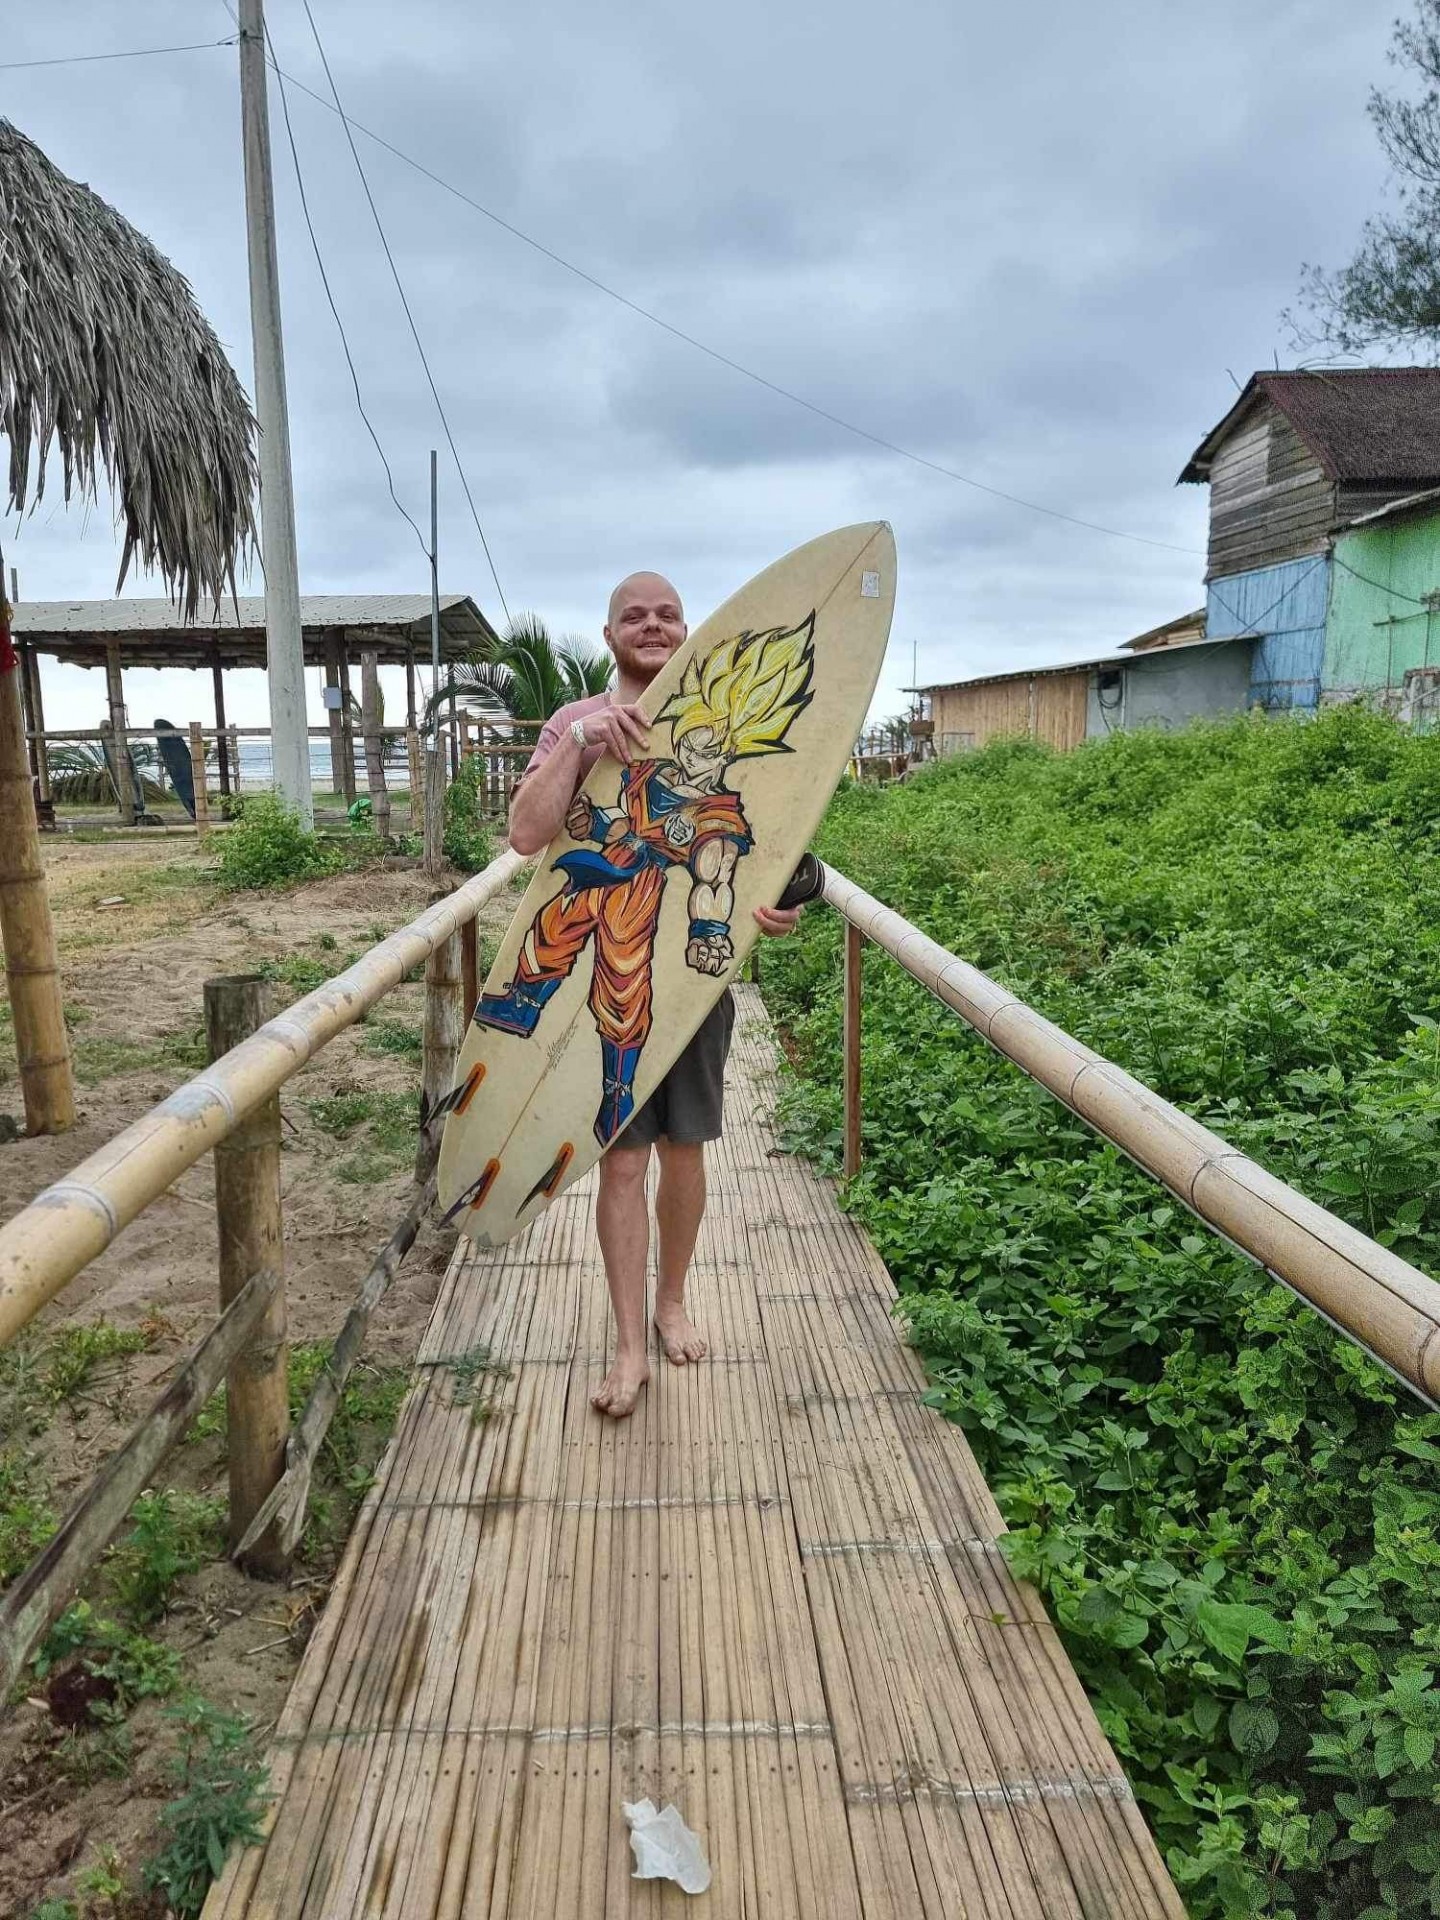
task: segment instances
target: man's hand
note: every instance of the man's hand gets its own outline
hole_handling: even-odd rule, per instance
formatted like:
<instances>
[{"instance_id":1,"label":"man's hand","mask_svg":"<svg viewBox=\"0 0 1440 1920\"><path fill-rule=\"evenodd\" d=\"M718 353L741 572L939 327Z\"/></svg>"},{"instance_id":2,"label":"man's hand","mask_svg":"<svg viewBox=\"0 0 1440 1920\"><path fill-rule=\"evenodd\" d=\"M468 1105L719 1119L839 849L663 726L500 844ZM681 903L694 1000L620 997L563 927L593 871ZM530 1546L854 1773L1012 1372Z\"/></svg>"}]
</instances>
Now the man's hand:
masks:
<instances>
[{"instance_id":1,"label":"man's hand","mask_svg":"<svg viewBox=\"0 0 1440 1920\"><path fill-rule=\"evenodd\" d=\"M685 958L688 966L702 974L715 975L722 973L733 958L734 949L728 935L711 935L705 937L692 939L687 946Z\"/></svg>"},{"instance_id":2,"label":"man's hand","mask_svg":"<svg viewBox=\"0 0 1440 1920\"><path fill-rule=\"evenodd\" d=\"M794 931L804 910L802 906L787 909L764 907L756 907L752 915L763 933L770 937L784 937Z\"/></svg>"},{"instance_id":3,"label":"man's hand","mask_svg":"<svg viewBox=\"0 0 1440 1920\"><path fill-rule=\"evenodd\" d=\"M585 717L582 723L588 745L601 745L615 758L625 764L645 753L649 746L649 719L638 705L612 705Z\"/></svg>"},{"instance_id":4,"label":"man's hand","mask_svg":"<svg viewBox=\"0 0 1440 1920\"><path fill-rule=\"evenodd\" d=\"M566 815L565 826L570 836L578 841L588 840L593 837L594 810L588 798L583 793L577 795Z\"/></svg>"}]
</instances>

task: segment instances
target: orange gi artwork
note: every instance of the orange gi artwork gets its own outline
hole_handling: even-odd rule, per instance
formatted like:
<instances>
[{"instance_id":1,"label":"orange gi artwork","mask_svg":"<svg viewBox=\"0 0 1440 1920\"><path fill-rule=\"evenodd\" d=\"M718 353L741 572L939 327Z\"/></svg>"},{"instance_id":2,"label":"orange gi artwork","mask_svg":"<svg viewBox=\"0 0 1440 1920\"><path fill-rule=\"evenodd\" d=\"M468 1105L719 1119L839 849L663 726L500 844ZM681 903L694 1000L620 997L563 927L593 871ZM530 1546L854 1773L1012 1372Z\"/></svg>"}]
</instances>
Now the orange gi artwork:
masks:
<instances>
[{"instance_id":1,"label":"orange gi artwork","mask_svg":"<svg viewBox=\"0 0 1440 1920\"><path fill-rule=\"evenodd\" d=\"M603 1148L620 1132L633 1113L635 1075L652 1026L652 963L666 876L683 866L689 884L686 965L702 975L720 975L735 956L731 935L736 867L754 843L739 794L723 783L727 767L743 759L792 750L785 742L792 723L811 701L815 616L813 612L796 628L739 633L690 663L657 720L672 720L672 758L638 761L623 768L615 807L599 807L581 793L565 819L571 838L588 843L554 862L568 884L537 913L525 936L513 979L502 992L481 996L474 1015L478 1023L524 1037L534 1036L547 1003L572 971L587 943L593 942L593 965L588 1004L601 1040L602 1085L594 1132Z\"/></svg>"}]
</instances>

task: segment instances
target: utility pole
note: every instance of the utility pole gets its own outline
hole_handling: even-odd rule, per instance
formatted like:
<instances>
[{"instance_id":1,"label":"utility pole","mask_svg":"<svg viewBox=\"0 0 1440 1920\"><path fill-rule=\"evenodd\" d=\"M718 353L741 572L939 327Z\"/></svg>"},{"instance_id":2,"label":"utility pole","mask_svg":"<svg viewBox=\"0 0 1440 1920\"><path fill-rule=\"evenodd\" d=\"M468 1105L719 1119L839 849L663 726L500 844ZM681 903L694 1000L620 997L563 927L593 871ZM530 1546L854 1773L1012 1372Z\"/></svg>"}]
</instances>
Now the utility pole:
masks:
<instances>
[{"instance_id":1,"label":"utility pole","mask_svg":"<svg viewBox=\"0 0 1440 1920\"><path fill-rule=\"evenodd\" d=\"M245 189L256 408L260 429L259 452L262 560L265 580L267 655L273 778L278 796L311 828L313 817L293 495L280 307L266 79L266 47L262 0L239 0L239 46Z\"/></svg>"}]
</instances>

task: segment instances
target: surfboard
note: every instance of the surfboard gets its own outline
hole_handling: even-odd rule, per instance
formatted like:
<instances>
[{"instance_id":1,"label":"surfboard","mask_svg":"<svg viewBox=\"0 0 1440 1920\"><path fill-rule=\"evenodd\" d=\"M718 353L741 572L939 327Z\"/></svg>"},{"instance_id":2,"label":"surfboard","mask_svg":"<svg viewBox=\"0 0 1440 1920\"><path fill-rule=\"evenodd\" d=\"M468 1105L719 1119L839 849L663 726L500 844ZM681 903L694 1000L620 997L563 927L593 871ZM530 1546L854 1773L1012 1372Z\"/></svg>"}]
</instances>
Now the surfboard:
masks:
<instances>
[{"instance_id":1,"label":"surfboard","mask_svg":"<svg viewBox=\"0 0 1440 1920\"><path fill-rule=\"evenodd\" d=\"M759 933L752 909L777 903L844 772L874 691L889 634L897 574L889 524L873 522L838 529L795 550L740 589L690 635L637 702L652 722L647 756L626 767L607 755L591 770L580 791L586 804L544 852L471 1013L446 1111L438 1170L440 1203L447 1217L482 1245L499 1245L525 1226L616 1142L741 968Z\"/></svg>"},{"instance_id":2,"label":"surfboard","mask_svg":"<svg viewBox=\"0 0 1440 1920\"><path fill-rule=\"evenodd\" d=\"M167 720L156 718L154 727L158 751L177 797L191 818L195 818L194 779L188 741Z\"/></svg>"}]
</instances>

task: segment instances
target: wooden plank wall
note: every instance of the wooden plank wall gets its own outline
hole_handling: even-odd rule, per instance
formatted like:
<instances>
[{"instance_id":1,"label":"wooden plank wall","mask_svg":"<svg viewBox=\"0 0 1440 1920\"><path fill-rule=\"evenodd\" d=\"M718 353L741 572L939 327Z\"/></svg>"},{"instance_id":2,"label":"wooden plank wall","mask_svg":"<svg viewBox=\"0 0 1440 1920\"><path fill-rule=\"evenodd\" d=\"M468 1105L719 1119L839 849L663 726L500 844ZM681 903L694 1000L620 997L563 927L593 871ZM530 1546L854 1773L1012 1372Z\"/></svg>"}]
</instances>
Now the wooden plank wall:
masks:
<instances>
[{"instance_id":1,"label":"wooden plank wall","mask_svg":"<svg viewBox=\"0 0 1440 1920\"><path fill-rule=\"evenodd\" d=\"M1028 734L1064 751L1079 744L1085 737L1088 668L1071 673L1020 675L970 686L936 689L931 697L937 750L941 755L983 746L991 738Z\"/></svg>"},{"instance_id":2,"label":"wooden plank wall","mask_svg":"<svg viewBox=\"0 0 1440 1920\"><path fill-rule=\"evenodd\" d=\"M1248 419L1230 437L1215 456L1211 472L1208 578L1221 577L1323 550L1335 513L1335 489L1316 459L1278 410L1262 399Z\"/></svg>"}]
</instances>

